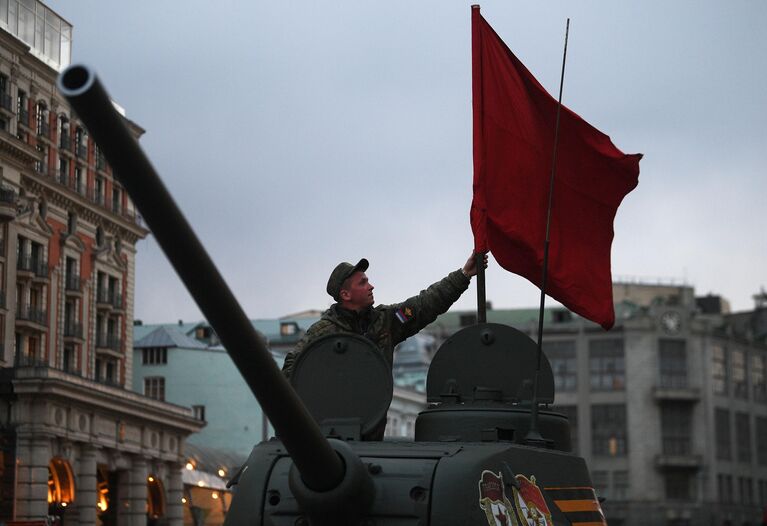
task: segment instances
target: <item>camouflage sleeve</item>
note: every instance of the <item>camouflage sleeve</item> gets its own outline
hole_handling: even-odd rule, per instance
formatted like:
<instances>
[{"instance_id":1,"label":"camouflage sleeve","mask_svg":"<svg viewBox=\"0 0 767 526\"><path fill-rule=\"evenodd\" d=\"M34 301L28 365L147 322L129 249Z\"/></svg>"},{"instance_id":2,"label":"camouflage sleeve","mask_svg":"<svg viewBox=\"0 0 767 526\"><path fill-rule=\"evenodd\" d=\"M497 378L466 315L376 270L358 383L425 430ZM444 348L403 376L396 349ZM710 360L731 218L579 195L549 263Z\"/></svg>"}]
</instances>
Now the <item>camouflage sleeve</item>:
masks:
<instances>
[{"instance_id":1,"label":"camouflage sleeve","mask_svg":"<svg viewBox=\"0 0 767 526\"><path fill-rule=\"evenodd\" d=\"M470 279L463 274L461 270L456 270L441 280L433 284L416 296L410 298L401 303L390 306L392 334L394 343L398 343L415 334L432 322L441 314L447 311L469 286Z\"/></svg>"},{"instance_id":2,"label":"camouflage sleeve","mask_svg":"<svg viewBox=\"0 0 767 526\"><path fill-rule=\"evenodd\" d=\"M333 324L323 320L320 320L309 327L304 335L296 344L293 350L287 353L282 369L283 374L288 378L290 377L294 363L301 351L311 342L320 337L333 331Z\"/></svg>"}]
</instances>

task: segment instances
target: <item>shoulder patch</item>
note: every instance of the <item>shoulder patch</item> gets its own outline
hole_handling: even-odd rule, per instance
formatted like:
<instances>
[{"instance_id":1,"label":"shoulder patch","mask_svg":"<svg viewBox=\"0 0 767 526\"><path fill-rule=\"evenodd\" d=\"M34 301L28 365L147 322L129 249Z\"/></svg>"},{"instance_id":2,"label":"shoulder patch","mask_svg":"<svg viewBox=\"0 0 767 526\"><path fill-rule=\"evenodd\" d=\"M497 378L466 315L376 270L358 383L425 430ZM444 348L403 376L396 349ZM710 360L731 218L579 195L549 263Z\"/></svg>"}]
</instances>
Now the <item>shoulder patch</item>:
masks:
<instances>
[{"instance_id":1,"label":"shoulder patch","mask_svg":"<svg viewBox=\"0 0 767 526\"><path fill-rule=\"evenodd\" d=\"M411 320L413 316L413 310L409 307L405 307L397 310L395 315L399 321L403 324Z\"/></svg>"}]
</instances>

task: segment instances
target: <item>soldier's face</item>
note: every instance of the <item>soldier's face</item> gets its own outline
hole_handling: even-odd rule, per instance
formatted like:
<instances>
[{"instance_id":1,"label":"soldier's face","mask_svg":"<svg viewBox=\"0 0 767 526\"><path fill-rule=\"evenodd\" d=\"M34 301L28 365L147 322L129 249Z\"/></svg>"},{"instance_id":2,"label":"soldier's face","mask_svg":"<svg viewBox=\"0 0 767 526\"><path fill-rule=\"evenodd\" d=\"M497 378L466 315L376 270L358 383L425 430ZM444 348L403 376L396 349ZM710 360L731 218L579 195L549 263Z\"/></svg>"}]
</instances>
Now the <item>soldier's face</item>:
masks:
<instances>
[{"instance_id":1,"label":"soldier's face","mask_svg":"<svg viewBox=\"0 0 767 526\"><path fill-rule=\"evenodd\" d=\"M374 288L364 272L355 272L347 281L344 287L341 291L340 296L344 303L345 307L351 310L360 310L374 304L374 299L373 292Z\"/></svg>"}]
</instances>

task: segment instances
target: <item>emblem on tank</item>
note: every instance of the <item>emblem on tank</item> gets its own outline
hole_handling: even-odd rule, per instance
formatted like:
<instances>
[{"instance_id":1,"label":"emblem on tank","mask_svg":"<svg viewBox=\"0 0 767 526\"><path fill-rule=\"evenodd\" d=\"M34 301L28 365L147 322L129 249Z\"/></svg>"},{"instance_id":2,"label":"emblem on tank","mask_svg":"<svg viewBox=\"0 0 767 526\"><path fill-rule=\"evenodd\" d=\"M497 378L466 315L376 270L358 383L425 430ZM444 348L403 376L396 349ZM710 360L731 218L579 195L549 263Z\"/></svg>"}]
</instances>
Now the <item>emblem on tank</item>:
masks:
<instances>
[{"instance_id":1,"label":"emblem on tank","mask_svg":"<svg viewBox=\"0 0 767 526\"><path fill-rule=\"evenodd\" d=\"M484 511L487 521L490 526L518 526L511 503L505 494L505 487L501 473L496 474L488 470L484 470L478 483L479 489L479 502L480 508Z\"/></svg>"},{"instance_id":2,"label":"emblem on tank","mask_svg":"<svg viewBox=\"0 0 767 526\"><path fill-rule=\"evenodd\" d=\"M512 489L519 514L519 516L522 526L554 526L551 513L540 489L536 484L535 476L531 475L529 479L523 475L516 475L516 480L519 486Z\"/></svg>"}]
</instances>

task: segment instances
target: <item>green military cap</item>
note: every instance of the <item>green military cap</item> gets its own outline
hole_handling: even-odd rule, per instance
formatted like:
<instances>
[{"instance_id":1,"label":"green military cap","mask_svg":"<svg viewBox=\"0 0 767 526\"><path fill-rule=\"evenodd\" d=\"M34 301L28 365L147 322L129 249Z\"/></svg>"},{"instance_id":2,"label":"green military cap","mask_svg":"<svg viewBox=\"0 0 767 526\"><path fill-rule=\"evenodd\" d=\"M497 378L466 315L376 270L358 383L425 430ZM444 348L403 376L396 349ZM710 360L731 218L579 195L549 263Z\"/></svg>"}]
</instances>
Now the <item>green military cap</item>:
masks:
<instances>
[{"instance_id":1,"label":"green military cap","mask_svg":"<svg viewBox=\"0 0 767 526\"><path fill-rule=\"evenodd\" d=\"M346 262L339 263L332 272L329 278L326 289L329 295L331 295L337 302L343 283L357 271L365 272L369 265L368 259L362 258L356 265Z\"/></svg>"}]
</instances>

